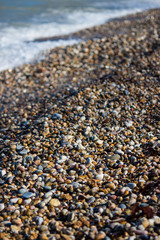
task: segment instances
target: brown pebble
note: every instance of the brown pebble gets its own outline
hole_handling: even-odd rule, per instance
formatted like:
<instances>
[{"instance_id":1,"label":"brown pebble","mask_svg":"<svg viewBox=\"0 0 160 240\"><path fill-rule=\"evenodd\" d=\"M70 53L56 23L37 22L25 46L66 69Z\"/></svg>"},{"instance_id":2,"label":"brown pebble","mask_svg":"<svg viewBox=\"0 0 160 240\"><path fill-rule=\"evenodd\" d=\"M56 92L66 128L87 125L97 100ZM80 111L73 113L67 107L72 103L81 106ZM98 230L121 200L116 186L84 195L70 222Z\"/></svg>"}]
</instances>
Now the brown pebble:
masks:
<instances>
[{"instance_id":1,"label":"brown pebble","mask_svg":"<svg viewBox=\"0 0 160 240\"><path fill-rule=\"evenodd\" d=\"M60 206L61 203L60 202L58 199L54 198L55 199L51 199L49 203L49 205L53 207L57 207Z\"/></svg>"},{"instance_id":2,"label":"brown pebble","mask_svg":"<svg viewBox=\"0 0 160 240\"><path fill-rule=\"evenodd\" d=\"M100 232L96 235L95 240L103 240L106 236L105 232L102 231Z\"/></svg>"}]
</instances>

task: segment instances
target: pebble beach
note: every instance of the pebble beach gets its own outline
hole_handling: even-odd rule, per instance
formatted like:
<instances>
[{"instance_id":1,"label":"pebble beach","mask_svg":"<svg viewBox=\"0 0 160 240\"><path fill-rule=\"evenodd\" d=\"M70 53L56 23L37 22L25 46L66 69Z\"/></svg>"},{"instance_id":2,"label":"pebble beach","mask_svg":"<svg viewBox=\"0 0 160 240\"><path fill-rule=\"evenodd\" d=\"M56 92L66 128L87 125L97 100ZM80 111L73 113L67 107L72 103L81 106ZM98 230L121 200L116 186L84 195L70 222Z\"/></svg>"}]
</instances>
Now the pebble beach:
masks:
<instances>
[{"instance_id":1,"label":"pebble beach","mask_svg":"<svg viewBox=\"0 0 160 240\"><path fill-rule=\"evenodd\" d=\"M160 85L160 9L154 9L113 20L105 24L81 31L61 38L74 38L81 39L80 43L65 47L59 47L48 51L44 60L31 64L26 64L0 73L0 240L62 240L101 240L122 239L131 240L137 239L148 240L152 239L160 240L160 110L159 99ZM44 41L47 39L40 39L37 41Z\"/></svg>"}]
</instances>

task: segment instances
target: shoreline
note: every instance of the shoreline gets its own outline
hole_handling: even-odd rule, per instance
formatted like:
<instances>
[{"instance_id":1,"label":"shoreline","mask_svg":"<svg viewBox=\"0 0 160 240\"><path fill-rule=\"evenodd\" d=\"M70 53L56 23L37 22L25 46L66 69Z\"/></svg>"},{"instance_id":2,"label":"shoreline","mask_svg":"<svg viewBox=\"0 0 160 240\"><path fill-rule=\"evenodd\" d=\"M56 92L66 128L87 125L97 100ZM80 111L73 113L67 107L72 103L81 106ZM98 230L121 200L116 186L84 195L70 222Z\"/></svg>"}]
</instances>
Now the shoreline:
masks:
<instances>
[{"instance_id":1,"label":"shoreline","mask_svg":"<svg viewBox=\"0 0 160 240\"><path fill-rule=\"evenodd\" d=\"M51 50L42 61L32 64L26 64L11 70L7 70L0 73L0 186L0 239L27 240L78 240L85 239L105 240L124 239L128 240L139 239L152 239L159 240L160 230L160 177L160 119L159 115L160 111L159 99L160 89L160 8L132 15L98 26L75 33L84 36L85 41L66 47L59 47Z\"/></svg>"},{"instance_id":2,"label":"shoreline","mask_svg":"<svg viewBox=\"0 0 160 240\"><path fill-rule=\"evenodd\" d=\"M147 10L135 13L124 15L126 16L111 18L103 24L98 25L88 28L83 29L69 34L47 37L43 38L43 37L32 40L31 42L35 42L54 41L61 40L80 39L85 41L89 40L93 40L95 38L100 38L104 37L103 32L104 34L103 28L110 28L112 27L114 29L113 23L121 22L126 21L131 22L140 20L148 14L157 9L150 9L148 10ZM116 26L115 34L120 34ZM109 35L104 35L107 37L109 37ZM113 35L113 32L110 34Z\"/></svg>"},{"instance_id":3,"label":"shoreline","mask_svg":"<svg viewBox=\"0 0 160 240\"><path fill-rule=\"evenodd\" d=\"M12 75L16 75L16 72L21 72L20 76L24 79L24 82L18 83L21 87L26 84L27 88L24 90L29 93L34 85L34 90L39 91L36 86L38 84L34 82L35 78L40 76L40 78L45 77L47 81L48 76L47 75L50 70L47 65L48 65L48 61L52 61L52 56L54 55L59 57L61 53L65 54L65 50L69 49L73 47L85 44L86 41L97 41L102 38L107 38L109 42L111 36L112 37L115 36L115 38L120 37L126 34L131 34L132 31L129 29L131 28L137 32L136 34L142 37L143 41L143 25L145 25L144 19L149 22L149 18L152 17L152 13L157 15L160 9L152 9L146 11L134 14L130 14L127 16L117 18L112 21L106 23L102 25L100 25L74 33L77 38L81 38L82 42L69 46L63 46L48 50L44 55L44 59L39 61L37 60L33 63L24 64L20 66L0 72L0 93L1 95L5 89L7 92L7 85L16 85L16 81L12 80ZM67 76L60 77L61 81L57 81L57 76L53 84L55 86L50 88L55 88L56 85L56 90L61 89L58 85L62 86L66 84L71 83L71 78ZM32 78L31 82L34 84L31 86L27 86L27 82L31 80L29 79ZM136 29L138 23L139 25L139 29ZM42 89L41 95L44 94ZM21 96L23 100L23 92ZM113 69L116 67L114 65ZM55 65L56 68L56 62ZM69 36L71 35L66 35ZM44 69L43 67L44 64ZM45 69L46 66L46 71ZM25 97L24 100L25 102ZM61 70L61 66L60 67Z\"/></svg>"}]
</instances>

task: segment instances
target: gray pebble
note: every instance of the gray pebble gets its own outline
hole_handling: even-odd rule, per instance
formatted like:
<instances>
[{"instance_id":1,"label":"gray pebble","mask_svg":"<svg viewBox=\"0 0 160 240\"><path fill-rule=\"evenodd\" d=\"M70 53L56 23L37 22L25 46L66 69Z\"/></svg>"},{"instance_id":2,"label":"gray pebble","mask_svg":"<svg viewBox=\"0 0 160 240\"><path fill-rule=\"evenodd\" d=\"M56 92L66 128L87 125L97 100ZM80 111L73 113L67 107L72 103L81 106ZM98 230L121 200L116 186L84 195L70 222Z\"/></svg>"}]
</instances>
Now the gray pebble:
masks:
<instances>
[{"instance_id":1,"label":"gray pebble","mask_svg":"<svg viewBox=\"0 0 160 240\"><path fill-rule=\"evenodd\" d=\"M17 151L21 151L24 147L23 145L17 145L16 148Z\"/></svg>"},{"instance_id":2,"label":"gray pebble","mask_svg":"<svg viewBox=\"0 0 160 240\"><path fill-rule=\"evenodd\" d=\"M23 194L22 197L22 198L27 199L32 197L35 196L35 193L29 192L27 192Z\"/></svg>"},{"instance_id":3,"label":"gray pebble","mask_svg":"<svg viewBox=\"0 0 160 240\"><path fill-rule=\"evenodd\" d=\"M87 202L89 204L93 203L95 201L95 197L90 197Z\"/></svg>"},{"instance_id":4,"label":"gray pebble","mask_svg":"<svg viewBox=\"0 0 160 240\"><path fill-rule=\"evenodd\" d=\"M11 198L9 202L12 204L13 204L17 203L20 198L12 198L12 200Z\"/></svg>"},{"instance_id":5,"label":"gray pebble","mask_svg":"<svg viewBox=\"0 0 160 240\"><path fill-rule=\"evenodd\" d=\"M118 161L120 159L120 155L118 154L114 154L108 158L111 159L113 161Z\"/></svg>"},{"instance_id":6,"label":"gray pebble","mask_svg":"<svg viewBox=\"0 0 160 240\"><path fill-rule=\"evenodd\" d=\"M25 155L30 151L28 149L24 149L18 153L21 155Z\"/></svg>"},{"instance_id":7,"label":"gray pebble","mask_svg":"<svg viewBox=\"0 0 160 240\"><path fill-rule=\"evenodd\" d=\"M43 197L44 198L46 199L47 198L51 197L53 193L54 192L50 191L46 193L45 193Z\"/></svg>"},{"instance_id":8,"label":"gray pebble","mask_svg":"<svg viewBox=\"0 0 160 240\"><path fill-rule=\"evenodd\" d=\"M29 191L25 188L20 188L22 189L19 189L18 193L21 194L23 194Z\"/></svg>"},{"instance_id":9,"label":"gray pebble","mask_svg":"<svg viewBox=\"0 0 160 240\"><path fill-rule=\"evenodd\" d=\"M62 115L57 113L56 112L53 116L53 119L62 119Z\"/></svg>"},{"instance_id":10,"label":"gray pebble","mask_svg":"<svg viewBox=\"0 0 160 240\"><path fill-rule=\"evenodd\" d=\"M133 189L137 186L136 183L128 183L127 186L128 187L131 189Z\"/></svg>"},{"instance_id":11,"label":"gray pebble","mask_svg":"<svg viewBox=\"0 0 160 240\"><path fill-rule=\"evenodd\" d=\"M70 185L72 185L74 189L75 189L79 188L79 183L78 182L74 182Z\"/></svg>"},{"instance_id":12,"label":"gray pebble","mask_svg":"<svg viewBox=\"0 0 160 240\"><path fill-rule=\"evenodd\" d=\"M43 221L43 218L41 217L37 217L37 222L36 220L37 225L42 225Z\"/></svg>"},{"instance_id":13,"label":"gray pebble","mask_svg":"<svg viewBox=\"0 0 160 240\"><path fill-rule=\"evenodd\" d=\"M25 160L28 161L33 161L33 156L31 155L29 155L25 157Z\"/></svg>"},{"instance_id":14,"label":"gray pebble","mask_svg":"<svg viewBox=\"0 0 160 240\"><path fill-rule=\"evenodd\" d=\"M119 204L119 208L124 209L126 209L127 208L125 204Z\"/></svg>"}]
</instances>

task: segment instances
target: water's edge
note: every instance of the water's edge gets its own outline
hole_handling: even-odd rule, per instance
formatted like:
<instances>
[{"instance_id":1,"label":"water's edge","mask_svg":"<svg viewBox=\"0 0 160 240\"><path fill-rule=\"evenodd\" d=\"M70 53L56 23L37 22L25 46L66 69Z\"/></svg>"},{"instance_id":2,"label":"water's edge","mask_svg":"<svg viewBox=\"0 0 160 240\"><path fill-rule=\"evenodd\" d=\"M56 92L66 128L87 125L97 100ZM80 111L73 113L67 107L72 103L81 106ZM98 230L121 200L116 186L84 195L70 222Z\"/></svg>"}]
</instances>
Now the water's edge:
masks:
<instances>
[{"instance_id":1,"label":"water's edge","mask_svg":"<svg viewBox=\"0 0 160 240\"><path fill-rule=\"evenodd\" d=\"M61 35L49 37L36 38L30 41L25 41L30 45L35 44L39 44L43 45L44 43L47 44L48 48L44 49L36 54L31 58L25 58L20 61L20 60L16 63L13 58L10 60L12 64L11 66L2 69L1 67L0 71L2 72L8 69L9 70L14 69L22 65L27 64L34 64L42 60L44 60L48 53L53 49L63 46L72 45L79 42L84 40L85 41L91 39L98 38L102 38L103 36L108 37L114 32L116 34L121 34L123 30L115 29L111 32L107 31L107 27L111 27L108 25L112 24L112 28L114 28L114 22L128 21L132 21L143 18L143 16L153 10L159 9L160 8L155 8L135 13L126 15L121 17L111 18L106 22L103 24L98 25L93 27L86 28L72 33ZM99 29L103 28L104 26L105 30L100 31ZM24 56L25 54L25 48L24 50L22 45L22 51L24 51ZM125 34L125 28L123 31L124 31ZM34 56L39 56L37 57Z\"/></svg>"}]
</instances>

